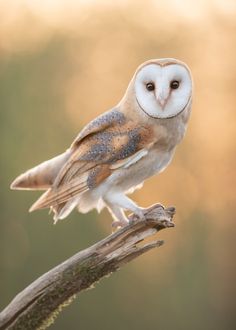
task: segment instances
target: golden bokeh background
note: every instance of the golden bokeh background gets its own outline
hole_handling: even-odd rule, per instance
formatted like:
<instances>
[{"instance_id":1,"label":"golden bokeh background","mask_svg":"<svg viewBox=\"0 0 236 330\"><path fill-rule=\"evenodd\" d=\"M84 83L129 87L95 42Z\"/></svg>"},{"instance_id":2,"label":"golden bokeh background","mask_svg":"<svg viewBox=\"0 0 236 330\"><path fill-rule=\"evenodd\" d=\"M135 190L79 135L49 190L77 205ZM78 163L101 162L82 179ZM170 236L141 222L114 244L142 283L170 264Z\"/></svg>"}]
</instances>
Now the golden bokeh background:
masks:
<instances>
[{"instance_id":1,"label":"golden bokeh background","mask_svg":"<svg viewBox=\"0 0 236 330\"><path fill-rule=\"evenodd\" d=\"M145 206L159 201L166 205L176 205L175 229L160 233L160 237L165 239L166 243L163 247L140 258L81 296L61 314L52 329L134 329L193 330L201 329L228 330L235 329L235 282L236 270L235 259L236 239L235 219L236 105L236 0L183 1L179 0L122 0L118 2L91 0L78 1L0 0L0 110L1 153L0 292L0 308L4 307L16 294L40 275L73 254L109 234L111 218L104 210L99 217L95 211L83 216L75 212L68 219L53 227L51 217L44 211L28 214L27 210L38 196L37 192L10 192L9 185L18 174L44 160L50 158L66 149L86 122L115 105L121 98L137 66L149 58L176 57L187 63L192 71L194 82L194 99L192 115L185 139L177 149L173 162L164 173L147 181L142 189L132 196L138 203Z\"/></svg>"}]
</instances>

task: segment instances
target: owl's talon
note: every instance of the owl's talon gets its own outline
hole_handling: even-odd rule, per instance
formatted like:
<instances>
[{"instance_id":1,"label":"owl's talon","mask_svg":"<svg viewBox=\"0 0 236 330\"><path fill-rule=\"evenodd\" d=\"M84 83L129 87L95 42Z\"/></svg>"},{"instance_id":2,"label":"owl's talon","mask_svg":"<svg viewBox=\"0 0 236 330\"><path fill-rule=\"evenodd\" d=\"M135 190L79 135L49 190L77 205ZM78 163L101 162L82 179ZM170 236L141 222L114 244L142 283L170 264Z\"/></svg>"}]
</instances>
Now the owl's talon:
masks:
<instances>
[{"instance_id":1,"label":"owl's talon","mask_svg":"<svg viewBox=\"0 0 236 330\"><path fill-rule=\"evenodd\" d=\"M117 220L113 221L111 225L113 227L111 228L118 229L126 226L130 223L129 222Z\"/></svg>"},{"instance_id":2,"label":"owl's talon","mask_svg":"<svg viewBox=\"0 0 236 330\"><path fill-rule=\"evenodd\" d=\"M148 212L150 212L155 209L158 208L162 208L164 211L165 207L160 203L155 203L157 204L154 204L150 207L148 208ZM146 211L147 213L147 208Z\"/></svg>"},{"instance_id":3,"label":"owl's talon","mask_svg":"<svg viewBox=\"0 0 236 330\"><path fill-rule=\"evenodd\" d=\"M135 222L137 221L141 221L145 219L145 209L143 208L138 208L131 216L130 220L129 221L130 224Z\"/></svg>"},{"instance_id":4,"label":"owl's talon","mask_svg":"<svg viewBox=\"0 0 236 330\"><path fill-rule=\"evenodd\" d=\"M135 211L135 213L139 218L141 220L143 220L145 217L145 210L147 209L140 207L139 207L136 213Z\"/></svg>"},{"instance_id":5,"label":"owl's talon","mask_svg":"<svg viewBox=\"0 0 236 330\"><path fill-rule=\"evenodd\" d=\"M165 209L165 207L160 203L156 203L158 204L154 204L155 208L159 207L163 209Z\"/></svg>"}]
</instances>

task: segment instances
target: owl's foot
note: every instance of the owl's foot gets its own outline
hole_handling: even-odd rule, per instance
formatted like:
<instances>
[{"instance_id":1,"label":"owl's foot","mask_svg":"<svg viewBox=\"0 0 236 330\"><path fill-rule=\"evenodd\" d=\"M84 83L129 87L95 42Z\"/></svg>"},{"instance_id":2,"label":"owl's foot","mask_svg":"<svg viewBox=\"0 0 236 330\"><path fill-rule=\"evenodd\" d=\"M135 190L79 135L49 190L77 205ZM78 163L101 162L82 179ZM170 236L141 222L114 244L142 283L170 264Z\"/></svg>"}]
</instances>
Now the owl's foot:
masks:
<instances>
[{"instance_id":1,"label":"owl's foot","mask_svg":"<svg viewBox=\"0 0 236 330\"><path fill-rule=\"evenodd\" d=\"M131 216L129 220L129 223L132 223L138 220L144 220L145 218L145 208L138 207Z\"/></svg>"},{"instance_id":2,"label":"owl's foot","mask_svg":"<svg viewBox=\"0 0 236 330\"><path fill-rule=\"evenodd\" d=\"M131 216L131 219L129 221L130 223L134 222L138 220L144 220L146 218L146 214L154 209L159 208L157 207L164 209L164 206L162 204L158 203L157 203L155 204L154 204L150 207L146 209L146 208L139 207L135 210Z\"/></svg>"},{"instance_id":3,"label":"owl's foot","mask_svg":"<svg viewBox=\"0 0 236 330\"><path fill-rule=\"evenodd\" d=\"M113 229L119 229L119 228L127 226L129 224L129 220L126 216L123 210L120 208L113 205L109 205L108 209L110 212L114 220L111 225Z\"/></svg>"},{"instance_id":4,"label":"owl's foot","mask_svg":"<svg viewBox=\"0 0 236 330\"><path fill-rule=\"evenodd\" d=\"M114 220L111 225L112 225L112 228L117 229L127 226L129 223L128 221L120 220Z\"/></svg>"},{"instance_id":5,"label":"owl's foot","mask_svg":"<svg viewBox=\"0 0 236 330\"><path fill-rule=\"evenodd\" d=\"M160 203L156 203L154 204L150 207L148 208L148 212L153 211L151 210L155 209L159 207L163 209L165 209L165 207Z\"/></svg>"},{"instance_id":6,"label":"owl's foot","mask_svg":"<svg viewBox=\"0 0 236 330\"><path fill-rule=\"evenodd\" d=\"M140 207L133 213L139 218L137 219L141 220L145 219L145 209Z\"/></svg>"}]
</instances>

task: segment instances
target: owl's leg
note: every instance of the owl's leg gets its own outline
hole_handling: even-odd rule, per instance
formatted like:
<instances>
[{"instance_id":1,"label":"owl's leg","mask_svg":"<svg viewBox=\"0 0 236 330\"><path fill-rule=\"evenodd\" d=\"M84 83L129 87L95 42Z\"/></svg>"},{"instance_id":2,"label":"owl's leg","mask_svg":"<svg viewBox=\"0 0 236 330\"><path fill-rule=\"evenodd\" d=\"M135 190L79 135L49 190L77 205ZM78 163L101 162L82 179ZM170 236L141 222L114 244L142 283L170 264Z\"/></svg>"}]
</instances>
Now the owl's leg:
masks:
<instances>
[{"instance_id":1,"label":"owl's leg","mask_svg":"<svg viewBox=\"0 0 236 330\"><path fill-rule=\"evenodd\" d=\"M145 218L144 217L144 212L143 208L140 207L133 201L125 195L122 193L109 193L109 195L107 195L105 199L109 204L125 210L128 210L132 212L136 215L141 219Z\"/></svg>"},{"instance_id":2,"label":"owl's leg","mask_svg":"<svg viewBox=\"0 0 236 330\"><path fill-rule=\"evenodd\" d=\"M122 227L126 226L129 222L129 221L125 214L123 210L117 206L108 202L109 201L104 201L111 215L114 220L112 223L112 227Z\"/></svg>"}]
</instances>

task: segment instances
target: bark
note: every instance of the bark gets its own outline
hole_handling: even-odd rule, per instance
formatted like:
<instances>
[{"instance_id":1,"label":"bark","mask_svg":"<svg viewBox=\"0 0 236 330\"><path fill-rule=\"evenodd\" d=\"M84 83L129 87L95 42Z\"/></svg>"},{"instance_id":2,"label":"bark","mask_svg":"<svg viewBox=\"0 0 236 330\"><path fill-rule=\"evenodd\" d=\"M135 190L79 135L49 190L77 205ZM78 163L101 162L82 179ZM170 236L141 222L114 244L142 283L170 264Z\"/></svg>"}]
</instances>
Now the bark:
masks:
<instances>
[{"instance_id":1,"label":"bark","mask_svg":"<svg viewBox=\"0 0 236 330\"><path fill-rule=\"evenodd\" d=\"M145 219L139 221L133 214L131 217L131 223L127 226L118 230L114 233L90 247L79 252L37 279L15 297L12 301L0 314L0 330L9 329L25 330L32 329L45 329L53 323L55 318L64 307L71 303L74 298L82 291L89 288L103 277L116 271L122 266L146 252L156 247L160 247L164 242L162 240L144 241L162 229L175 226L172 220L175 210L173 207L163 208L159 203L150 207L145 210Z\"/></svg>"}]
</instances>

